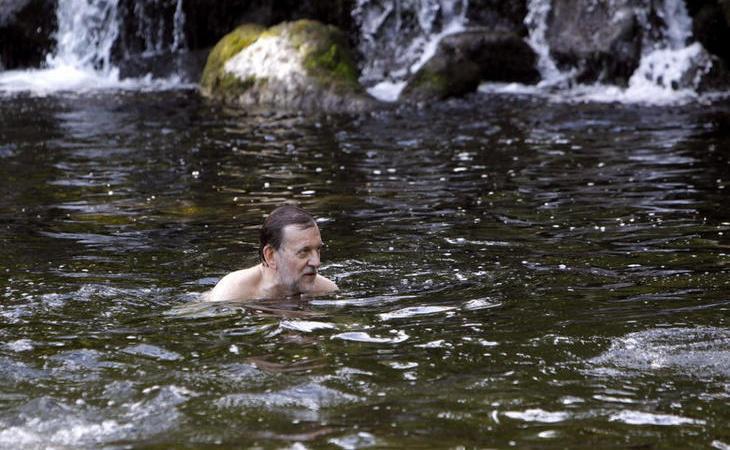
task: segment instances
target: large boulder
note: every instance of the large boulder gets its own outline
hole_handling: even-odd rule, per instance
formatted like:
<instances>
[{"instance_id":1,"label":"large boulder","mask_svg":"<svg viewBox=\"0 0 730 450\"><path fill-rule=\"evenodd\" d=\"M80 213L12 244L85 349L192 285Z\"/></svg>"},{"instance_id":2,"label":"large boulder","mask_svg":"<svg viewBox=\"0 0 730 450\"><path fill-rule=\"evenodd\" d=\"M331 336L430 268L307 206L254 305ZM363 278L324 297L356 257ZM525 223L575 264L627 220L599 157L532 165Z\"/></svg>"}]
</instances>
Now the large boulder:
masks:
<instances>
[{"instance_id":1,"label":"large boulder","mask_svg":"<svg viewBox=\"0 0 730 450\"><path fill-rule=\"evenodd\" d=\"M693 18L693 35L708 51L723 60L726 65L730 63L730 21L730 0L695 0L687 2L687 7L690 14Z\"/></svg>"},{"instance_id":2,"label":"large boulder","mask_svg":"<svg viewBox=\"0 0 730 450\"><path fill-rule=\"evenodd\" d=\"M52 35L56 28L56 0L5 0L0 2L0 68L10 69L36 67L42 63L55 44Z\"/></svg>"},{"instance_id":3,"label":"large boulder","mask_svg":"<svg viewBox=\"0 0 730 450\"><path fill-rule=\"evenodd\" d=\"M566 70L571 69L576 70L576 79L580 82L590 82L597 81L621 84L625 84L637 68L641 57L643 31L637 13L641 5L639 0L616 0L608 2L592 2L588 8L583 0L554 0L548 18L546 37L553 58L561 69Z\"/></svg>"},{"instance_id":4,"label":"large boulder","mask_svg":"<svg viewBox=\"0 0 730 450\"><path fill-rule=\"evenodd\" d=\"M258 25L242 25L224 37L211 51L201 80L201 92L208 97L244 107L257 106L290 110L316 110L336 112L361 111L372 108L376 103L367 95L358 81L358 72L344 35L336 27L309 20L281 23L268 29Z\"/></svg>"},{"instance_id":5,"label":"large boulder","mask_svg":"<svg viewBox=\"0 0 730 450\"><path fill-rule=\"evenodd\" d=\"M441 40L433 57L416 72L401 94L401 98L413 101L439 100L451 97L457 97L475 91L481 81L492 81L534 83L541 79L536 67L537 57L531 47L517 34L509 32L495 32L484 29L474 29L447 36Z\"/></svg>"},{"instance_id":6,"label":"large boulder","mask_svg":"<svg viewBox=\"0 0 730 450\"><path fill-rule=\"evenodd\" d=\"M527 15L527 0L469 0L466 17L470 26L487 27L495 31L512 31L523 37L527 35L528 31L524 23L525 16Z\"/></svg>"}]
</instances>

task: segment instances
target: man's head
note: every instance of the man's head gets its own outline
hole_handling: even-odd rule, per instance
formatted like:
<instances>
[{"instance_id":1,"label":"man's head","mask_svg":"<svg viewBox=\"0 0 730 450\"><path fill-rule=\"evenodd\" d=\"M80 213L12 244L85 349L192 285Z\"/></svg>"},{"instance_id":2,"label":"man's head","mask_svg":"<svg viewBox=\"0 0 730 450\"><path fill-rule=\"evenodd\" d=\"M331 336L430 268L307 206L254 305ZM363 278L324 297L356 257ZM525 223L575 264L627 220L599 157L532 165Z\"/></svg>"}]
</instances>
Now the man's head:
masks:
<instances>
[{"instance_id":1,"label":"man's head","mask_svg":"<svg viewBox=\"0 0 730 450\"><path fill-rule=\"evenodd\" d=\"M306 292L314 283L320 263L320 252L322 245L319 229L313 217L303 209L290 205L285 205L275 209L266 219L261 229L259 254L263 265L269 267L278 274L280 282L293 292Z\"/></svg>"}]
</instances>

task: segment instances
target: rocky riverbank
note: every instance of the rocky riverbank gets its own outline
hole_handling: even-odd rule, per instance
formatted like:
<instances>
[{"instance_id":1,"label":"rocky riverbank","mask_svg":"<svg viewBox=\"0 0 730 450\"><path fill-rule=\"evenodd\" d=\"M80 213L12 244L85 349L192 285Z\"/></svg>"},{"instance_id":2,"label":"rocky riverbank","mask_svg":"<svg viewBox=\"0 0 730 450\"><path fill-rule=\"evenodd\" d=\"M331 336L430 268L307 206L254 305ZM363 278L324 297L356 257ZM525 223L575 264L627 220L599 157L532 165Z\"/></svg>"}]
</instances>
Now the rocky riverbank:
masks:
<instances>
[{"instance_id":1,"label":"rocky riverbank","mask_svg":"<svg viewBox=\"0 0 730 450\"><path fill-rule=\"evenodd\" d=\"M601 83L625 87L643 76L668 89L727 89L730 84L730 0L620 0L587 4L577 0L494 0L448 1L426 7L381 0L298 1L286 0L170 0L151 3L138 0L121 0L105 6L113 15L116 36L107 59L126 77L184 70L192 79L200 78L206 54L214 47L201 81L201 91L211 98L246 107L253 105L298 109L355 110L371 109L375 103L363 91L382 81L404 86L400 101L431 101L470 94L484 81L531 84L546 80L546 68L560 72L568 83ZM43 66L59 45L55 34L60 18L59 0L10 0L0 5L0 70L23 69ZM683 58L682 73L648 73L672 58ZM280 77L259 74L272 71L272 60L296 60ZM231 45L232 36L258 29L257 37L246 45ZM224 69L235 57L237 70ZM295 30L302 27L310 30L303 34Z\"/></svg>"}]
</instances>

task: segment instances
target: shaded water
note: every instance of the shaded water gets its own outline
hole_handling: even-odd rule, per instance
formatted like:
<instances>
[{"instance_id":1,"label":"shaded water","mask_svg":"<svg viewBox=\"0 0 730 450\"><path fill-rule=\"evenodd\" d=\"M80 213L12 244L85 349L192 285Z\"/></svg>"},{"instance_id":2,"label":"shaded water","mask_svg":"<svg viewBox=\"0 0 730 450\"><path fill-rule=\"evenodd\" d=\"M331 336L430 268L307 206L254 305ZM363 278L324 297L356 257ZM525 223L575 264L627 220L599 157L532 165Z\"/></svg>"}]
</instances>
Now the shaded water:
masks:
<instances>
[{"instance_id":1,"label":"shaded water","mask_svg":"<svg viewBox=\"0 0 730 450\"><path fill-rule=\"evenodd\" d=\"M305 117L278 114L247 115L207 105L192 91L5 97L0 105L0 274L0 448L140 448L287 447L300 443L308 448L416 447L621 448L728 447L730 379L729 277L730 227L726 185L730 179L730 118L727 105L654 108L636 106L554 104L541 99L484 95L423 110L402 109L360 117ZM322 272L340 284L340 294L307 300L211 305L198 300L224 273L256 262L256 232L264 214L282 201L296 201L318 215L326 247Z\"/></svg>"}]
</instances>

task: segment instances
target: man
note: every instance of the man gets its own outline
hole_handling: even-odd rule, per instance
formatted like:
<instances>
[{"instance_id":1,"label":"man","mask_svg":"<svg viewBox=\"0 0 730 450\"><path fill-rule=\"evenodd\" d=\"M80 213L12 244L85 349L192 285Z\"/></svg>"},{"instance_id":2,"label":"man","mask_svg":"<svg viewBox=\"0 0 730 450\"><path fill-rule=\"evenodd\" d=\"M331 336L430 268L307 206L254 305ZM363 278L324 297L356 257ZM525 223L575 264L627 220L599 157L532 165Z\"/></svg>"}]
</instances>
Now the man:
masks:
<instances>
[{"instance_id":1,"label":"man","mask_svg":"<svg viewBox=\"0 0 730 450\"><path fill-rule=\"evenodd\" d=\"M260 232L259 256L261 263L249 268L233 272L223 277L210 293L209 300L216 301L278 298L302 294L320 294L334 291L338 289L335 283L317 273L320 263L320 252L323 245L318 227L313 217L303 209L290 205L285 205L275 209L265 220Z\"/></svg>"}]
</instances>

